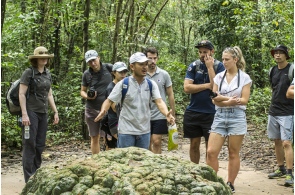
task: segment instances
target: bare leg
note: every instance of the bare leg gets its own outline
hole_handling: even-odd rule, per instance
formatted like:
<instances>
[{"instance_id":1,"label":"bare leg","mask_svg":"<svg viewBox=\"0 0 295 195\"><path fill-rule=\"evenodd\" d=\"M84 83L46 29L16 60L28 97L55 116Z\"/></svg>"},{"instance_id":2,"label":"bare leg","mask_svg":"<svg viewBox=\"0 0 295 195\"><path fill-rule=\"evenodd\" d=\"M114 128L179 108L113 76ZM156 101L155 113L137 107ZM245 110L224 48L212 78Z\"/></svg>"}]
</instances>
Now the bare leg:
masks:
<instances>
[{"instance_id":1,"label":"bare leg","mask_svg":"<svg viewBox=\"0 0 295 195\"><path fill-rule=\"evenodd\" d=\"M152 152L156 154L161 154L161 147L162 135L160 134L152 134L151 137L151 142L150 147Z\"/></svg>"},{"instance_id":2,"label":"bare leg","mask_svg":"<svg viewBox=\"0 0 295 195\"><path fill-rule=\"evenodd\" d=\"M217 174L219 167L218 156L222 147L223 144L225 140L225 137L223 137L219 134L215 133L210 133L209 140L208 139L207 157L207 165L211 166L216 172Z\"/></svg>"},{"instance_id":3,"label":"bare leg","mask_svg":"<svg viewBox=\"0 0 295 195\"><path fill-rule=\"evenodd\" d=\"M201 137L197 137L199 138L191 138L190 141L190 150L189 152L190 156L190 160L195 163L198 164L199 164L200 156L200 147Z\"/></svg>"},{"instance_id":4,"label":"bare leg","mask_svg":"<svg viewBox=\"0 0 295 195\"><path fill-rule=\"evenodd\" d=\"M99 142L100 138L100 135L99 134L96 136L91 136L91 148L92 154L98 154L100 150L100 140Z\"/></svg>"},{"instance_id":5,"label":"bare leg","mask_svg":"<svg viewBox=\"0 0 295 195\"><path fill-rule=\"evenodd\" d=\"M287 169L293 169L294 158L294 154L291 141L283 141L283 145L285 156L286 161L286 165Z\"/></svg>"},{"instance_id":6,"label":"bare leg","mask_svg":"<svg viewBox=\"0 0 295 195\"><path fill-rule=\"evenodd\" d=\"M277 163L280 167L280 165L284 165L284 150L283 145L281 140L277 139L275 141L274 139L275 145L275 150Z\"/></svg>"},{"instance_id":7,"label":"bare leg","mask_svg":"<svg viewBox=\"0 0 295 195\"><path fill-rule=\"evenodd\" d=\"M240 168L240 158L239 153L241 148L244 135L230 135L228 139L229 143L228 150L229 148L229 153L228 172L228 181L232 183L234 186L234 182L236 178Z\"/></svg>"}]
</instances>

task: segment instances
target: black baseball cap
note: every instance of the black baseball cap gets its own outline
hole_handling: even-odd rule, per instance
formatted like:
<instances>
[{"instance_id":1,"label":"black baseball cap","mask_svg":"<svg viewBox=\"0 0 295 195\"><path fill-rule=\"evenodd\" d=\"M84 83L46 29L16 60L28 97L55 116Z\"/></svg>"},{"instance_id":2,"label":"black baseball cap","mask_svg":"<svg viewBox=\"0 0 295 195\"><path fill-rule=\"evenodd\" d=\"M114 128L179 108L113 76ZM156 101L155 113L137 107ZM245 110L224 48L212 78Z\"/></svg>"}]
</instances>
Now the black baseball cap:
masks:
<instances>
[{"instance_id":1,"label":"black baseball cap","mask_svg":"<svg viewBox=\"0 0 295 195\"><path fill-rule=\"evenodd\" d=\"M276 50L277 52L279 50L284 52L286 56L287 61L289 58L290 60L290 57L288 53L288 48L286 46L282 45L278 45L273 49L271 50L271 54L274 58L274 54Z\"/></svg>"},{"instance_id":2,"label":"black baseball cap","mask_svg":"<svg viewBox=\"0 0 295 195\"><path fill-rule=\"evenodd\" d=\"M210 50L213 50L214 48L213 44L209 41L208 40L204 40L200 42L196 45L194 46L197 48L202 48L200 47L206 48Z\"/></svg>"}]
</instances>

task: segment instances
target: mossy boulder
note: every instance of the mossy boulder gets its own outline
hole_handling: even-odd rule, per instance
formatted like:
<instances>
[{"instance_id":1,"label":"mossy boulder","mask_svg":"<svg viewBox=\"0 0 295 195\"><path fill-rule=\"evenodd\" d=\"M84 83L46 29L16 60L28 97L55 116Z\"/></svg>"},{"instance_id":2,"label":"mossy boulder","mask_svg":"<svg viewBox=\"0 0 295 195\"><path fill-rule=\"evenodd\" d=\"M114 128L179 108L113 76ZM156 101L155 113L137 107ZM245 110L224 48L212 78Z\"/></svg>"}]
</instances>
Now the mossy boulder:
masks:
<instances>
[{"instance_id":1,"label":"mossy boulder","mask_svg":"<svg viewBox=\"0 0 295 195\"><path fill-rule=\"evenodd\" d=\"M24 195L116 195L176 195L199 195L203 194L218 195L232 194L229 188L224 182L222 178L218 177L211 167L204 165L197 165L189 161L173 157L162 155L157 155L147 150L133 147L128 148L111 150L94 155L90 159L86 159L82 161L76 161L60 169L58 169L53 166L46 166L39 169L28 181L21 194Z\"/></svg>"}]
</instances>

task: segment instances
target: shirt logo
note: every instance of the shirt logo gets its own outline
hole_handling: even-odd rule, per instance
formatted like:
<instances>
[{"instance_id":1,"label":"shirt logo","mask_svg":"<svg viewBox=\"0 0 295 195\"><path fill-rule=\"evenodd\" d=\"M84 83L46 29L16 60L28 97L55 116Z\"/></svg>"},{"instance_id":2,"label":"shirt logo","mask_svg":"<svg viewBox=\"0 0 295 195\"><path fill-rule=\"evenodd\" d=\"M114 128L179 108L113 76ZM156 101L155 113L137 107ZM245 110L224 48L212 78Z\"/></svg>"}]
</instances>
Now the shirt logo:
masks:
<instances>
[{"instance_id":1,"label":"shirt logo","mask_svg":"<svg viewBox=\"0 0 295 195\"><path fill-rule=\"evenodd\" d=\"M190 67L189 66L188 71L191 71L193 69Z\"/></svg>"}]
</instances>

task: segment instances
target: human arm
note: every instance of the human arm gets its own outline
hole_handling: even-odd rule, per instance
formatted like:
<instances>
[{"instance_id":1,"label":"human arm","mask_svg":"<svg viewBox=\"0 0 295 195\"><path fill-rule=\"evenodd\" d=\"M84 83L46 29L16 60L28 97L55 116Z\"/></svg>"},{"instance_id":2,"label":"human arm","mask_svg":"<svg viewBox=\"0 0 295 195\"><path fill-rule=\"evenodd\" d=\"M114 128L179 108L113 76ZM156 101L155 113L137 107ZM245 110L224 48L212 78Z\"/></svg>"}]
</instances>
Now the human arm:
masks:
<instances>
[{"instance_id":1,"label":"human arm","mask_svg":"<svg viewBox=\"0 0 295 195\"><path fill-rule=\"evenodd\" d=\"M81 84L81 89L80 93L81 97L88 100L92 100L96 98L97 94L96 90L95 93L94 97L90 98L92 97L88 97L87 92L87 87L82 85Z\"/></svg>"},{"instance_id":2,"label":"human arm","mask_svg":"<svg viewBox=\"0 0 295 195\"><path fill-rule=\"evenodd\" d=\"M239 98L235 96L231 97L222 96L219 93L217 97L212 99L213 104L214 104L220 107L232 106L239 105L245 105L248 103L250 96L250 91L251 83L249 83L242 87L241 97ZM217 90L217 86L218 85L214 84L213 90ZM221 97L218 97L219 96Z\"/></svg>"},{"instance_id":3,"label":"human arm","mask_svg":"<svg viewBox=\"0 0 295 195\"><path fill-rule=\"evenodd\" d=\"M54 120L53 124L58 124L59 120L58 112L56 107L54 99L52 94L52 90L51 87L48 94L48 98L49 104L54 113Z\"/></svg>"},{"instance_id":4,"label":"human arm","mask_svg":"<svg viewBox=\"0 0 295 195\"><path fill-rule=\"evenodd\" d=\"M290 85L286 93L286 97L289 99L294 99L294 85Z\"/></svg>"},{"instance_id":5,"label":"human arm","mask_svg":"<svg viewBox=\"0 0 295 195\"><path fill-rule=\"evenodd\" d=\"M166 116L167 121L171 124L173 125L175 123L175 119L172 114L172 110L168 111L168 109L164 101L160 98L156 99L154 101L158 108L161 113L165 116Z\"/></svg>"},{"instance_id":6,"label":"human arm","mask_svg":"<svg viewBox=\"0 0 295 195\"><path fill-rule=\"evenodd\" d=\"M214 82L213 80L216 74L215 75L214 64L214 58L211 56L207 54L205 58L204 57L206 67L207 67L209 77L210 83L210 87L212 90Z\"/></svg>"},{"instance_id":7,"label":"human arm","mask_svg":"<svg viewBox=\"0 0 295 195\"><path fill-rule=\"evenodd\" d=\"M198 84L193 84L193 80L187 79L185 79L184 82L184 92L188 94L191 94L200 92L207 89L212 89L210 83Z\"/></svg>"},{"instance_id":8,"label":"human arm","mask_svg":"<svg viewBox=\"0 0 295 195\"><path fill-rule=\"evenodd\" d=\"M109 99L107 98L103 103L100 111L96 118L95 117L94 122L96 122L102 119L103 117L107 112L111 106L114 102L113 102Z\"/></svg>"},{"instance_id":9,"label":"human arm","mask_svg":"<svg viewBox=\"0 0 295 195\"><path fill-rule=\"evenodd\" d=\"M166 88L166 92L168 97L169 105L172 111L172 115L175 117L176 112L175 107L175 102L173 90L172 85Z\"/></svg>"},{"instance_id":10,"label":"human arm","mask_svg":"<svg viewBox=\"0 0 295 195\"><path fill-rule=\"evenodd\" d=\"M28 86L24 84L21 83L19 87L19 99L22 115L22 123L24 126L28 126L30 125L30 121L27 113L26 102L26 93L28 89Z\"/></svg>"}]
</instances>

